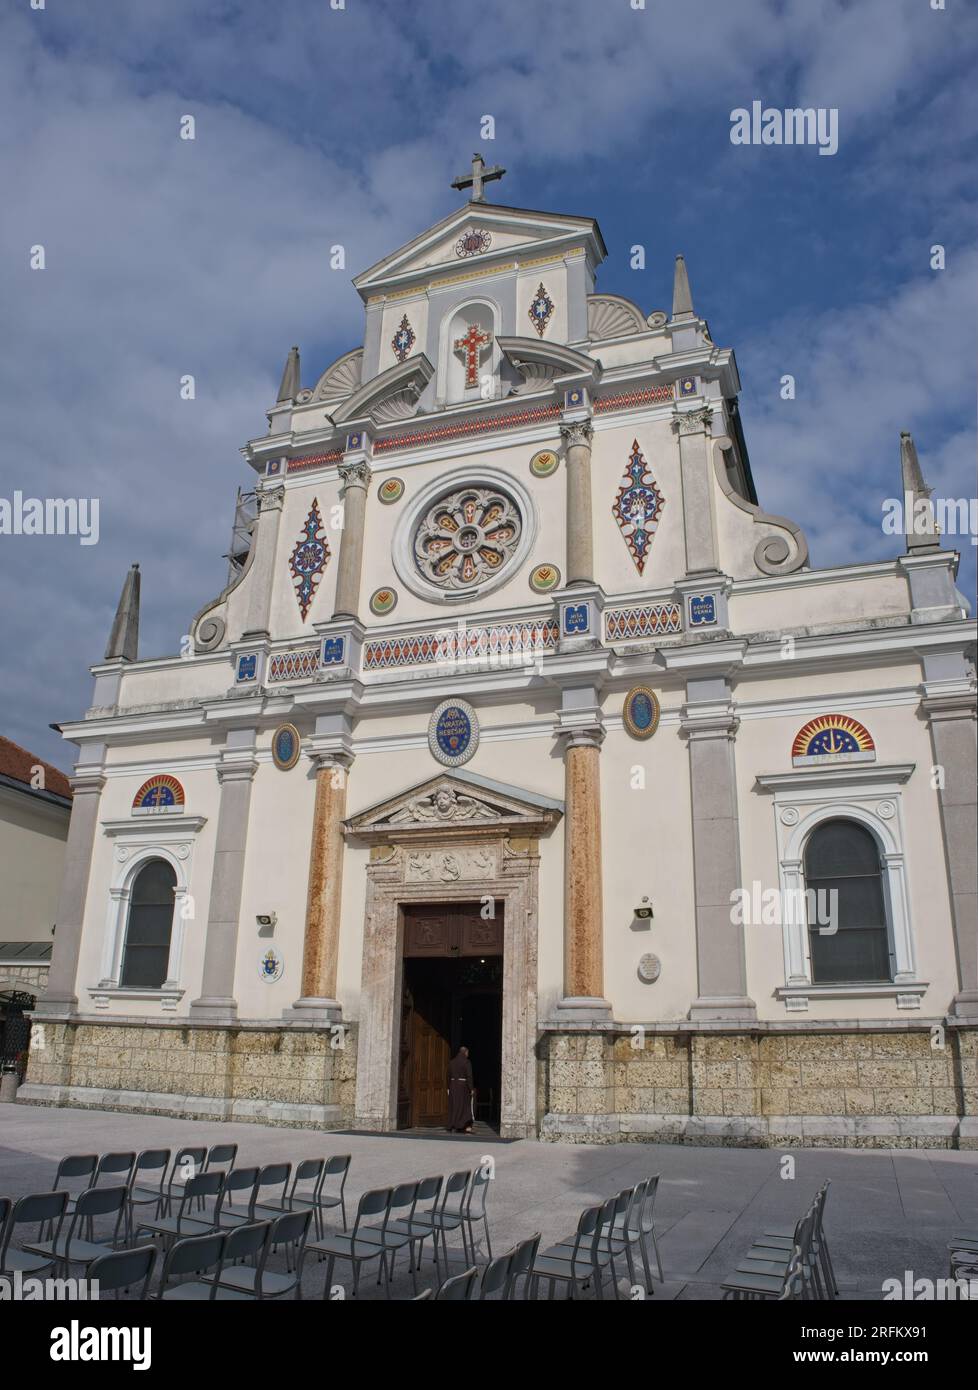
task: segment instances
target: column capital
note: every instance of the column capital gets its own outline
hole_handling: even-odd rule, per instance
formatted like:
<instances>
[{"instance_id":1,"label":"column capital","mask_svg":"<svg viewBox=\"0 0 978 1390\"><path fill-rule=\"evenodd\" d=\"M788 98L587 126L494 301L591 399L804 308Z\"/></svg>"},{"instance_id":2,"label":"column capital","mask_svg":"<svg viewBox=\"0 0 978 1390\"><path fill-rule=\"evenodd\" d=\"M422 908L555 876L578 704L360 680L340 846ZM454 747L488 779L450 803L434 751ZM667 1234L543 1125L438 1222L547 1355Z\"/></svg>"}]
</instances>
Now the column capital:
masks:
<instances>
[{"instance_id":1,"label":"column capital","mask_svg":"<svg viewBox=\"0 0 978 1390\"><path fill-rule=\"evenodd\" d=\"M593 425L588 417L580 419L566 419L562 420L559 427L561 436L567 447L583 446L590 449L594 434Z\"/></svg>"},{"instance_id":2,"label":"column capital","mask_svg":"<svg viewBox=\"0 0 978 1390\"><path fill-rule=\"evenodd\" d=\"M674 411L671 420L671 426L674 432L680 436L684 436L710 432L713 414L712 406L705 405L688 411Z\"/></svg>"},{"instance_id":3,"label":"column capital","mask_svg":"<svg viewBox=\"0 0 978 1390\"><path fill-rule=\"evenodd\" d=\"M372 476L372 471L366 457L355 456L338 464L338 474L343 485L342 492L355 487L365 490L369 487Z\"/></svg>"},{"instance_id":4,"label":"column capital","mask_svg":"<svg viewBox=\"0 0 978 1390\"><path fill-rule=\"evenodd\" d=\"M101 771L93 773L80 771L76 769L75 773L68 777L69 783L72 789L74 800L83 795L99 795L107 782Z\"/></svg>"},{"instance_id":5,"label":"column capital","mask_svg":"<svg viewBox=\"0 0 978 1390\"><path fill-rule=\"evenodd\" d=\"M685 703L682 708L680 723L680 732L690 740L715 739L734 739L740 722L736 712L736 705L731 701L717 700L698 703Z\"/></svg>"},{"instance_id":6,"label":"column capital","mask_svg":"<svg viewBox=\"0 0 978 1390\"><path fill-rule=\"evenodd\" d=\"M975 721L977 716L975 690L962 683L954 683L956 688L941 690L939 681L923 684L924 695L920 703L920 709L930 722L953 720L962 720Z\"/></svg>"},{"instance_id":7,"label":"column capital","mask_svg":"<svg viewBox=\"0 0 978 1390\"><path fill-rule=\"evenodd\" d=\"M257 504L259 512L263 512L282 509L285 495L285 487L281 484L270 485L266 484L259 485L256 489Z\"/></svg>"},{"instance_id":8,"label":"column capital","mask_svg":"<svg viewBox=\"0 0 978 1390\"><path fill-rule=\"evenodd\" d=\"M346 773L352 766L356 757L350 738L342 737L325 742L319 741L314 734L305 749L305 753L312 763L317 773L334 769L341 769Z\"/></svg>"}]
</instances>

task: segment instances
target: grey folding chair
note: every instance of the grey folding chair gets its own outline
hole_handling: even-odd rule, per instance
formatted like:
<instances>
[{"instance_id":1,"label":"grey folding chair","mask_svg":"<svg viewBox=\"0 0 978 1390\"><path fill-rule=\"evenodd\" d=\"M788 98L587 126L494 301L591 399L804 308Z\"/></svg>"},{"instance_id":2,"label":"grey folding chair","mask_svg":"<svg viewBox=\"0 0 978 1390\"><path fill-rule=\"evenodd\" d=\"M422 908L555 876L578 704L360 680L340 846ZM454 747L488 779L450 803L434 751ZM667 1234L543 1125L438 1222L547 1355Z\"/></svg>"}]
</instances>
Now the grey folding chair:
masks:
<instances>
[{"instance_id":1,"label":"grey folding chair","mask_svg":"<svg viewBox=\"0 0 978 1390\"><path fill-rule=\"evenodd\" d=\"M443 1301L471 1301L474 1297L478 1272L476 1267L472 1266L460 1274L447 1279L442 1283L435 1296L436 1300Z\"/></svg>"},{"instance_id":2,"label":"grey folding chair","mask_svg":"<svg viewBox=\"0 0 978 1390\"><path fill-rule=\"evenodd\" d=\"M458 1230L461 1234L464 1260L467 1266L470 1262L469 1251L465 1225L465 1200L472 1174L470 1170L459 1170L449 1175L443 1186L440 1206L427 1212L415 1212L414 1221L418 1227L427 1226L433 1241L436 1272L440 1276L438 1245L440 1238L445 1257L446 1275L449 1267L447 1232ZM426 1237L422 1235L420 1239L419 1255Z\"/></svg>"},{"instance_id":3,"label":"grey folding chair","mask_svg":"<svg viewBox=\"0 0 978 1390\"><path fill-rule=\"evenodd\" d=\"M165 1182L171 1155L169 1148L141 1151L136 1158L129 1189L127 1230L131 1239L133 1232L133 1222L136 1208L145 1206L154 1207L154 1214L159 1214L165 1199ZM149 1175L159 1173L158 1182L143 1181L145 1175Z\"/></svg>"},{"instance_id":4,"label":"grey folding chair","mask_svg":"<svg viewBox=\"0 0 978 1390\"><path fill-rule=\"evenodd\" d=\"M484 1300L498 1294L501 1300L505 1298L510 1279L512 1264L512 1253L506 1253L489 1260L483 1271L478 1296L478 1300Z\"/></svg>"},{"instance_id":5,"label":"grey folding chair","mask_svg":"<svg viewBox=\"0 0 978 1390\"><path fill-rule=\"evenodd\" d=\"M135 1290L134 1297L140 1300L147 1300L150 1281L155 1265L158 1250L152 1244L129 1249L115 1251L99 1256L88 1265L87 1276L90 1287L97 1284L99 1300L112 1291L118 1300L120 1290Z\"/></svg>"},{"instance_id":6,"label":"grey folding chair","mask_svg":"<svg viewBox=\"0 0 978 1390\"><path fill-rule=\"evenodd\" d=\"M164 1246L176 1240L200 1236L214 1232L220 1209L220 1199L225 1181L223 1173L216 1170L209 1173L201 1172L185 1183L178 1197L171 1195L167 1204L167 1214L143 1221L137 1228L136 1237L145 1231L162 1238ZM202 1214L200 1208L210 1199L213 1203L213 1209ZM196 1203L197 1215L191 1215Z\"/></svg>"},{"instance_id":7,"label":"grey folding chair","mask_svg":"<svg viewBox=\"0 0 978 1390\"><path fill-rule=\"evenodd\" d=\"M271 1219L287 1211L304 1209L313 1210L313 1201L322 1181L324 1159L303 1159L296 1165L292 1175L291 1183L285 1191L262 1202L256 1200L255 1211L257 1219ZM311 1184L311 1187L300 1188L300 1183Z\"/></svg>"},{"instance_id":8,"label":"grey folding chair","mask_svg":"<svg viewBox=\"0 0 978 1390\"><path fill-rule=\"evenodd\" d=\"M166 1183L164 1204L160 1215L167 1215L172 1202L179 1199L187 1181L203 1171L207 1153L206 1147L185 1147L176 1151L169 1177Z\"/></svg>"},{"instance_id":9,"label":"grey folding chair","mask_svg":"<svg viewBox=\"0 0 978 1390\"><path fill-rule=\"evenodd\" d=\"M812 1247L816 1262L816 1276L819 1287L818 1297L837 1298L839 1292L824 1230L824 1211L830 1184L827 1180L817 1192L813 1201L815 1213L815 1222L812 1234ZM788 1258L794 1246L794 1228L781 1226L766 1230L763 1235L755 1240L755 1245L781 1251L784 1259Z\"/></svg>"},{"instance_id":10,"label":"grey folding chair","mask_svg":"<svg viewBox=\"0 0 978 1390\"><path fill-rule=\"evenodd\" d=\"M265 1258L272 1222L264 1220L237 1226L226 1234L221 1271L223 1276L226 1267L250 1262L255 1266ZM259 1296L256 1289L249 1290L229 1288L219 1283L215 1298L219 1300L255 1299ZM213 1280L214 1276L204 1274L204 1280Z\"/></svg>"},{"instance_id":11,"label":"grey folding chair","mask_svg":"<svg viewBox=\"0 0 978 1390\"><path fill-rule=\"evenodd\" d=\"M217 1282L206 1281L202 1276L214 1270L219 1275L228 1236L222 1232L176 1239L166 1254L157 1299L168 1301L205 1301L214 1299L217 1287ZM180 1279L189 1275L197 1277Z\"/></svg>"},{"instance_id":12,"label":"grey folding chair","mask_svg":"<svg viewBox=\"0 0 978 1390\"><path fill-rule=\"evenodd\" d=\"M649 1265L648 1246L650 1241L654 1256L658 1281L665 1282L656 1237L654 1222L654 1209L660 1181L660 1175L656 1174L648 1177L645 1194L639 1212L639 1220L641 1231L640 1251L647 1278L651 1283L652 1274Z\"/></svg>"},{"instance_id":13,"label":"grey folding chair","mask_svg":"<svg viewBox=\"0 0 978 1390\"><path fill-rule=\"evenodd\" d=\"M94 1185L95 1176L99 1161L98 1154L68 1155L59 1161L56 1176L51 1190L62 1190L62 1184L68 1195L67 1215L73 1211L74 1201L81 1192ZM77 1183L78 1187L72 1187L70 1183Z\"/></svg>"},{"instance_id":14,"label":"grey folding chair","mask_svg":"<svg viewBox=\"0 0 978 1390\"><path fill-rule=\"evenodd\" d=\"M360 1239L381 1246L390 1257L387 1267L388 1278L385 1284L388 1297L390 1296L390 1282L393 1277L397 1253L406 1246L410 1247L410 1270L413 1286L417 1291L417 1282L415 1264L413 1257L413 1238L410 1232L418 1200L419 1181L414 1181L396 1185L392 1190L391 1199L381 1225L369 1225L361 1228ZM378 1283L382 1282L378 1272Z\"/></svg>"},{"instance_id":15,"label":"grey folding chair","mask_svg":"<svg viewBox=\"0 0 978 1390\"><path fill-rule=\"evenodd\" d=\"M235 1296L260 1299L281 1298L293 1292L295 1299L301 1299L301 1282L308 1229L312 1219L311 1211L286 1212L271 1222L256 1265L237 1264L229 1266L228 1261L232 1241L248 1228L241 1228L228 1237L223 1266L215 1281L219 1285L217 1299ZM277 1249L285 1251L286 1273L268 1269L268 1259Z\"/></svg>"},{"instance_id":16,"label":"grey folding chair","mask_svg":"<svg viewBox=\"0 0 978 1390\"><path fill-rule=\"evenodd\" d=\"M464 1201L464 1217L469 1239L469 1247L475 1260L476 1241L474 1226L481 1221L484 1229L487 1256L491 1260L492 1254L487 1215L487 1200L492 1178L481 1166L473 1172L469 1188Z\"/></svg>"},{"instance_id":17,"label":"grey folding chair","mask_svg":"<svg viewBox=\"0 0 978 1390\"><path fill-rule=\"evenodd\" d=\"M319 1190L315 1198L315 1210L317 1230L321 1238L325 1232L324 1214L338 1206L341 1211L343 1231L347 1231L347 1215L345 1205L345 1187L351 1162L351 1155L335 1155L325 1159L322 1179ZM296 1201L296 1209L305 1204L301 1201Z\"/></svg>"},{"instance_id":18,"label":"grey folding chair","mask_svg":"<svg viewBox=\"0 0 978 1390\"><path fill-rule=\"evenodd\" d=\"M332 1233L306 1246L306 1252L323 1256L328 1261L323 1297L329 1299L335 1261L340 1260L350 1263L353 1271L354 1298L358 1291L360 1266L374 1259L380 1259L382 1272L387 1276L387 1257L384 1245L363 1239L362 1229L370 1224L370 1218L385 1217L390 1207L392 1188L372 1189L361 1195L351 1233Z\"/></svg>"},{"instance_id":19,"label":"grey folding chair","mask_svg":"<svg viewBox=\"0 0 978 1390\"><path fill-rule=\"evenodd\" d=\"M524 1279L523 1297L527 1297L527 1290L531 1273L538 1251L542 1233L538 1232L518 1243L510 1250L510 1266L506 1289L504 1294L505 1300L515 1300L518 1296L517 1291L519 1280Z\"/></svg>"},{"instance_id":20,"label":"grey folding chair","mask_svg":"<svg viewBox=\"0 0 978 1390\"><path fill-rule=\"evenodd\" d=\"M292 1171L292 1164L288 1162L277 1162L261 1166L251 1205L249 1216L250 1220L273 1218L285 1210L285 1200Z\"/></svg>"},{"instance_id":21,"label":"grey folding chair","mask_svg":"<svg viewBox=\"0 0 978 1390\"><path fill-rule=\"evenodd\" d=\"M11 1248L11 1242L18 1226L37 1226L37 1239L41 1238L46 1230L50 1232L52 1241L60 1238L70 1195L65 1189L53 1192L27 1195L17 1200L9 1211L0 1243L0 1274L12 1275L18 1271L25 1275L35 1276L56 1266L58 1261L54 1253L35 1254L26 1249Z\"/></svg>"},{"instance_id":22,"label":"grey folding chair","mask_svg":"<svg viewBox=\"0 0 978 1390\"><path fill-rule=\"evenodd\" d=\"M232 1230L255 1223L254 1208L261 1170L257 1167L235 1168L226 1175L221 1194L215 1206L214 1225L219 1228ZM232 1198L234 1193L242 1194L246 1199L240 1212L232 1209Z\"/></svg>"},{"instance_id":23,"label":"grey folding chair","mask_svg":"<svg viewBox=\"0 0 978 1390\"><path fill-rule=\"evenodd\" d=\"M76 1198L66 1231L62 1230L50 1239L23 1243L24 1250L56 1261L67 1275L71 1264L80 1264L86 1268L97 1258L118 1248L120 1243L120 1229L124 1229L128 1192L127 1186L89 1188ZM110 1240L95 1241L92 1237L95 1217L108 1217L112 1215L116 1217ZM81 1236L81 1230L89 1231L89 1239Z\"/></svg>"},{"instance_id":24,"label":"grey folding chair","mask_svg":"<svg viewBox=\"0 0 978 1390\"><path fill-rule=\"evenodd\" d=\"M204 1165L204 1171L222 1170L226 1176L233 1169L239 1146L235 1143L225 1143L212 1146L208 1149Z\"/></svg>"},{"instance_id":25,"label":"grey folding chair","mask_svg":"<svg viewBox=\"0 0 978 1390\"><path fill-rule=\"evenodd\" d=\"M411 1273L420 1270L420 1248L423 1240L432 1234L431 1218L437 1212L443 1181L442 1175L431 1175L420 1180L417 1185L417 1193L413 1212L409 1220L401 1218L389 1219L387 1225L388 1231L409 1235L410 1240Z\"/></svg>"},{"instance_id":26,"label":"grey folding chair","mask_svg":"<svg viewBox=\"0 0 978 1390\"><path fill-rule=\"evenodd\" d=\"M568 1297L574 1298L593 1281L596 1298L603 1298L603 1267L608 1261L606 1242L602 1244L602 1238L614 1214L616 1200L613 1196L603 1204L587 1208L581 1214L576 1232L571 1240L557 1243L538 1255L534 1262L530 1284L531 1297L536 1297L540 1278L549 1280L548 1297L552 1299L557 1285L566 1285Z\"/></svg>"},{"instance_id":27,"label":"grey folding chair","mask_svg":"<svg viewBox=\"0 0 978 1390\"><path fill-rule=\"evenodd\" d=\"M811 1247L815 1218L814 1206L796 1223L794 1247L784 1261L762 1257L774 1253L754 1246L735 1271L726 1278L721 1285L724 1298L744 1300L780 1299L785 1292L788 1269L795 1263L801 1276L801 1298L815 1298L813 1264Z\"/></svg>"}]
</instances>

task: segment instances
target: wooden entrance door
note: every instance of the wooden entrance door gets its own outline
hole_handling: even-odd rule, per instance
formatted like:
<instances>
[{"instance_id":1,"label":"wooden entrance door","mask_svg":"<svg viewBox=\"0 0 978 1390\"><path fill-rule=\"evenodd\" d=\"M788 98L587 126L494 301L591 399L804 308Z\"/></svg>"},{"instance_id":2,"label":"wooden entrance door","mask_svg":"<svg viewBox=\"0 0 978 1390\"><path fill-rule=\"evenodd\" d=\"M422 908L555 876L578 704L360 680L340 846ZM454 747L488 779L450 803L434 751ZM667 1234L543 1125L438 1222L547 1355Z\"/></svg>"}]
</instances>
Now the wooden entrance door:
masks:
<instances>
[{"instance_id":1,"label":"wooden entrance door","mask_svg":"<svg viewBox=\"0 0 978 1390\"><path fill-rule=\"evenodd\" d=\"M405 908L404 954L405 984L403 1001L398 1106L399 1127L444 1126L447 1122L447 1071L451 1055L453 1016L458 1002L451 963L473 957L503 955L503 906L497 903L494 917L484 918L480 903L437 905L413 905ZM444 962L444 969L440 965L412 970L412 962Z\"/></svg>"}]
</instances>

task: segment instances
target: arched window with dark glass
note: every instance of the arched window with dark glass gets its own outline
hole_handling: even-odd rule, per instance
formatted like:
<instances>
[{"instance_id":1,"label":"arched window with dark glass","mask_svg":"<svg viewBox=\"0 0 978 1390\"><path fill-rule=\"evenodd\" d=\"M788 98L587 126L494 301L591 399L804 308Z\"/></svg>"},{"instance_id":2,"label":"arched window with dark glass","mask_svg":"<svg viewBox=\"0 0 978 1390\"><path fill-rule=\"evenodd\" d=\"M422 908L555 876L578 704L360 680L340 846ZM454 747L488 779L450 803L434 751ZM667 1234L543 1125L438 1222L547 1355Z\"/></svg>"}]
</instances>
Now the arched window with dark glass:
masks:
<instances>
[{"instance_id":1,"label":"arched window with dark glass","mask_svg":"<svg viewBox=\"0 0 978 1390\"><path fill-rule=\"evenodd\" d=\"M163 859L155 859L147 862L139 871L132 886L121 974L121 985L128 987L158 988L166 981L175 901L176 875L171 865Z\"/></svg>"},{"instance_id":2,"label":"arched window with dark glass","mask_svg":"<svg viewBox=\"0 0 978 1390\"><path fill-rule=\"evenodd\" d=\"M809 837L804 856L805 877L809 906L809 931L813 983L887 982L892 979L889 940L878 843L870 832L860 824L843 818L822 822ZM831 913L831 892L836 894L834 914L836 931L826 930L824 919Z\"/></svg>"}]
</instances>

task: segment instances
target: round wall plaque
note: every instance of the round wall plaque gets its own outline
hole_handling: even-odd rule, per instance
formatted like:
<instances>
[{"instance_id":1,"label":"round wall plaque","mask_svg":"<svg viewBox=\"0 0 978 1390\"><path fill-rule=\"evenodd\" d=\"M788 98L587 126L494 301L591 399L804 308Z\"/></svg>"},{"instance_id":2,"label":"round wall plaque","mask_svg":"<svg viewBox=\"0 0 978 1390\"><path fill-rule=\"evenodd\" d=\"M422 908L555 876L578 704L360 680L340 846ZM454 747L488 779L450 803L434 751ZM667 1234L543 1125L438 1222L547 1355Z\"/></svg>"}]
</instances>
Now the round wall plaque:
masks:
<instances>
[{"instance_id":1,"label":"round wall plaque","mask_svg":"<svg viewBox=\"0 0 978 1390\"><path fill-rule=\"evenodd\" d=\"M281 979L284 972L284 961L274 947L269 947L259 961L258 973L261 979L269 983L274 983Z\"/></svg>"},{"instance_id":2,"label":"round wall plaque","mask_svg":"<svg viewBox=\"0 0 978 1390\"><path fill-rule=\"evenodd\" d=\"M378 497L381 503L390 504L399 500L404 492L404 481L397 477L389 477L378 486Z\"/></svg>"},{"instance_id":3,"label":"round wall plaque","mask_svg":"<svg viewBox=\"0 0 978 1390\"><path fill-rule=\"evenodd\" d=\"M392 611L397 602L397 593L393 588L386 586L375 591L369 601L369 606L374 615L384 615Z\"/></svg>"},{"instance_id":4,"label":"round wall plaque","mask_svg":"<svg viewBox=\"0 0 978 1390\"><path fill-rule=\"evenodd\" d=\"M438 705L430 718L428 733L429 748L433 757L445 766L459 766L469 760L477 751L479 740L479 723L475 710L466 701L446 700Z\"/></svg>"},{"instance_id":5,"label":"round wall plaque","mask_svg":"<svg viewBox=\"0 0 978 1390\"><path fill-rule=\"evenodd\" d=\"M548 592L559 585L561 577L559 569L553 564L546 563L537 566L530 574L529 583L532 590L541 593Z\"/></svg>"},{"instance_id":6,"label":"round wall plaque","mask_svg":"<svg viewBox=\"0 0 978 1390\"><path fill-rule=\"evenodd\" d=\"M641 980L646 983L653 983L658 979L661 972L661 962L655 954L646 954L641 957L638 968L638 973Z\"/></svg>"},{"instance_id":7,"label":"round wall plaque","mask_svg":"<svg viewBox=\"0 0 978 1390\"><path fill-rule=\"evenodd\" d=\"M635 686L626 696L623 709L623 720L626 729L632 737L639 739L647 739L656 732L660 715L660 708L657 696L648 686Z\"/></svg>"},{"instance_id":8,"label":"round wall plaque","mask_svg":"<svg viewBox=\"0 0 978 1390\"><path fill-rule=\"evenodd\" d=\"M530 461L530 471L537 477L543 478L552 475L557 469L559 465L559 458L555 451L544 449L534 454Z\"/></svg>"},{"instance_id":9,"label":"round wall plaque","mask_svg":"<svg viewBox=\"0 0 978 1390\"><path fill-rule=\"evenodd\" d=\"M280 726L275 730L272 740L272 753L275 764L280 770L288 770L295 766L300 756L301 744L299 732L294 725L288 723Z\"/></svg>"}]
</instances>

